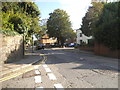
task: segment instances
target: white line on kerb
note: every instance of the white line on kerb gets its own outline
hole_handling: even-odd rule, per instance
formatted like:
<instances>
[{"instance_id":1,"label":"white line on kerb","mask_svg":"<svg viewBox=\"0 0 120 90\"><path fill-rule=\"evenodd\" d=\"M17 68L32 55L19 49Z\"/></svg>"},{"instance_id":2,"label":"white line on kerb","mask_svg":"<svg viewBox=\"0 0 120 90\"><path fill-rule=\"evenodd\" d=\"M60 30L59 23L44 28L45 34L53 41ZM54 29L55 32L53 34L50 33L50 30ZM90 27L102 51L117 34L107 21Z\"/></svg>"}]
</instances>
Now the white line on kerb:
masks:
<instances>
[{"instance_id":1,"label":"white line on kerb","mask_svg":"<svg viewBox=\"0 0 120 90\"><path fill-rule=\"evenodd\" d=\"M45 68L49 67L45 64L41 65Z\"/></svg>"},{"instance_id":2,"label":"white line on kerb","mask_svg":"<svg viewBox=\"0 0 120 90\"><path fill-rule=\"evenodd\" d=\"M56 80L57 79L53 73L48 73L48 76L50 80Z\"/></svg>"},{"instance_id":3,"label":"white line on kerb","mask_svg":"<svg viewBox=\"0 0 120 90\"><path fill-rule=\"evenodd\" d=\"M50 69L51 68L45 68L45 70L47 73L52 72Z\"/></svg>"},{"instance_id":4,"label":"white line on kerb","mask_svg":"<svg viewBox=\"0 0 120 90\"><path fill-rule=\"evenodd\" d=\"M42 76L35 76L35 83L41 83L42 82L41 77Z\"/></svg>"},{"instance_id":5,"label":"white line on kerb","mask_svg":"<svg viewBox=\"0 0 120 90\"><path fill-rule=\"evenodd\" d=\"M39 70L35 70L35 74L40 74Z\"/></svg>"},{"instance_id":6,"label":"white line on kerb","mask_svg":"<svg viewBox=\"0 0 120 90\"><path fill-rule=\"evenodd\" d=\"M64 90L62 85L60 84L54 84L54 87L58 90Z\"/></svg>"}]
</instances>

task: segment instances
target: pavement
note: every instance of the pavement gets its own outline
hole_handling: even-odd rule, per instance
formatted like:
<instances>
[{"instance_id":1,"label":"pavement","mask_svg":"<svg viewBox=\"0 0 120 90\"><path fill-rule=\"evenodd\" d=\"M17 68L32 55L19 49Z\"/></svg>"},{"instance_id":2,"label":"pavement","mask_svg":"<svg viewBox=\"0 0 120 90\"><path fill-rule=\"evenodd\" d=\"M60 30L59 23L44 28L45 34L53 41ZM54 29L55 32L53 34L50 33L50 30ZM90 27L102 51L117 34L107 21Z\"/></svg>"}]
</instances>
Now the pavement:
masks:
<instances>
[{"instance_id":1,"label":"pavement","mask_svg":"<svg viewBox=\"0 0 120 90\"><path fill-rule=\"evenodd\" d=\"M34 53L32 53L32 52L27 50L25 53L25 54L24 58L16 62L4 64L0 66L0 82L2 82L8 80L12 78L14 78L20 75L29 71L33 70L35 68L31 65L34 64L40 61L43 62L41 61L45 60L45 57L38 52L39 51L34 51Z\"/></svg>"}]
</instances>

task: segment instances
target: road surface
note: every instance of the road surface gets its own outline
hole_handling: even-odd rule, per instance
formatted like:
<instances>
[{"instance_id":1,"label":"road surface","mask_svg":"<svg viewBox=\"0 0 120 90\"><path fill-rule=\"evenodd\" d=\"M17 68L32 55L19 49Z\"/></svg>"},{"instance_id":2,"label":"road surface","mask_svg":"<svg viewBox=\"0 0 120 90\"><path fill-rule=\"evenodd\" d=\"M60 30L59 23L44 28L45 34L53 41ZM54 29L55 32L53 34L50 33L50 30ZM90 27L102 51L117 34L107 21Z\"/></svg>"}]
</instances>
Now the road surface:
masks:
<instances>
[{"instance_id":1,"label":"road surface","mask_svg":"<svg viewBox=\"0 0 120 90\"><path fill-rule=\"evenodd\" d=\"M32 71L24 74L23 75L10 80L4 81L2 87L5 88L15 88L19 87L30 88L35 88L39 87L48 88L54 88L56 83L62 85L62 87L67 88L118 88L118 64L117 59L104 57L95 55L90 52L87 52L75 50L72 48L47 48L49 49L40 50L37 52L41 53L47 57L47 61L39 67L40 74L42 81L42 83L36 83L35 78L35 70ZM56 80L50 80L49 73L51 73L56 77ZM49 71L47 72L44 66L44 65L48 65L47 66L50 70L50 72ZM10 83L11 81L12 83L12 84ZM17 81L17 86L16 84ZM35 64L34 66L36 66Z\"/></svg>"}]
</instances>

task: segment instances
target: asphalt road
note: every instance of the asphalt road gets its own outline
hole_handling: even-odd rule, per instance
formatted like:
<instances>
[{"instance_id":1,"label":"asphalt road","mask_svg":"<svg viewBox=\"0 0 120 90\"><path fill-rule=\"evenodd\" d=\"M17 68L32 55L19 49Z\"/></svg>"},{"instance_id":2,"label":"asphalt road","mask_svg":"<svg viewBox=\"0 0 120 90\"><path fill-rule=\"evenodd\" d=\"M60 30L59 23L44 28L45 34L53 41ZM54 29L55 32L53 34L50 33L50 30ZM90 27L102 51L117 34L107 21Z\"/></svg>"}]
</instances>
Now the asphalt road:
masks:
<instances>
[{"instance_id":1,"label":"asphalt road","mask_svg":"<svg viewBox=\"0 0 120 90\"><path fill-rule=\"evenodd\" d=\"M85 52L77 51L71 48L59 49L61 48L52 48L54 49L50 49L42 50L41 53L44 53L48 58L47 62L46 63L50 65L54 65L58 70L57 70L66 80L66 82L67 84L63 86L65 87L68 88L117 88L118 86L118 64L117 59L110 58L99 56L97 56L91 53Z\"/></svg>"},{"instance_id":2,"label":"asphalt road","mask_svg":"<svg viewBox=\"0 0 120 90\"><path fill-rule=\"evenodd\" d=\"M104 57L100 56L97 56L89 52L79 51L76 50L72 48L50 48L48 49L40 50L37 52L43 53L47 58L46 65L51 69L52 73L56 76L57 80L55 81L53 81L49 80L49 79L46 72L42 65L42 63L40 67L39 66L39 70L41 74L42 79L42 83L38 84L35 83L35 78L34 80L35 75L35 71L34 70L30 72L24 74L20 76L10 80L8 80L2 83L2 88L22 88L20 87L27 88L36 88L41 86L44 88L53 88L55 83L56 85L57 83L61 84L64 88L118 88L118 64L117 59Z\"/></svg>"}]
</instances>

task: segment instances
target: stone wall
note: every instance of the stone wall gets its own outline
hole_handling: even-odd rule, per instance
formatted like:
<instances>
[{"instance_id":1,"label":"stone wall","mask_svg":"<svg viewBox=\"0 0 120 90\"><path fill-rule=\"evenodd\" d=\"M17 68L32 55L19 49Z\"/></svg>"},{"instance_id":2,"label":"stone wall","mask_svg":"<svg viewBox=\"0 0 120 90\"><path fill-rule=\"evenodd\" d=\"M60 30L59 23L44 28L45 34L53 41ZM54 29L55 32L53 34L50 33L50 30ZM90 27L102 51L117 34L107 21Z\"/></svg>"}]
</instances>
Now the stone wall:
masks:
<instances>
[{"instance_id":1,"label":"stone wall","mask_svg":"<svg viewBox=\"0 0 120 90\"><path fill-rule=\"evenodd\" d=\"M5 36L1 34L0 35L0 63L12 62L20 60L22 57L23 59L23 40L22 36L17 36L19 35L15 36Z\"/></svg>"}]
</instances>

